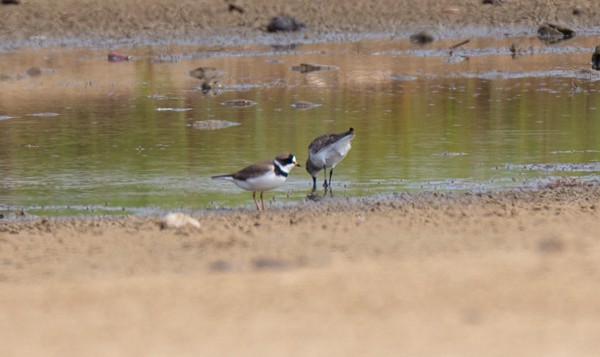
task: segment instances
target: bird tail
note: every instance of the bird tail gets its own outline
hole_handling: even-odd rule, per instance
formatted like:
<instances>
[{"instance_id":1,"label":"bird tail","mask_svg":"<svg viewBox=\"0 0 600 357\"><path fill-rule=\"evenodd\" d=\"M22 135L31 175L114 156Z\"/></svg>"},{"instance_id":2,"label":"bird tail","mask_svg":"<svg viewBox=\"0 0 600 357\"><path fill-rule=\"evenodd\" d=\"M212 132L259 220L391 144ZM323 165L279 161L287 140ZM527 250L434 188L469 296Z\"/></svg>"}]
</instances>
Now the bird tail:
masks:
<instances>
[{"instance_id":1,"label":"bird tail","mask_svg":"<svg viewBox=\"0 0 600 357\"><path fill-rule=\"evenodd\" d=\"M219 179L226 180L230 180L232 179L232 175L230 174L225 174L221 175L211 176L212 179Z\"/></svg>"}]
</instances>

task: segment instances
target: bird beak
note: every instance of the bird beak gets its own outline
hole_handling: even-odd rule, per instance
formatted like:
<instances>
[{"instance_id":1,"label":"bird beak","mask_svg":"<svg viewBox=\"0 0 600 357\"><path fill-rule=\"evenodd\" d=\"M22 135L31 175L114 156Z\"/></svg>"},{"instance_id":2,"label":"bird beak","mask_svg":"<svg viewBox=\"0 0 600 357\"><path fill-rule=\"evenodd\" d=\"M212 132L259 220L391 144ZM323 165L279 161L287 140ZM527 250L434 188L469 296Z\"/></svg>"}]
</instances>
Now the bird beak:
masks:
<instances>
[{"instance_id":1,"label":"bird beak","mask_svg":"<svg viewBox=\"0 0 600 357\"><path fill-rule=\"evenodd\" d=\"M294 166L297 167L301 167L301 165L300 164L296 162Z\"/></svg>"}]
</instances>

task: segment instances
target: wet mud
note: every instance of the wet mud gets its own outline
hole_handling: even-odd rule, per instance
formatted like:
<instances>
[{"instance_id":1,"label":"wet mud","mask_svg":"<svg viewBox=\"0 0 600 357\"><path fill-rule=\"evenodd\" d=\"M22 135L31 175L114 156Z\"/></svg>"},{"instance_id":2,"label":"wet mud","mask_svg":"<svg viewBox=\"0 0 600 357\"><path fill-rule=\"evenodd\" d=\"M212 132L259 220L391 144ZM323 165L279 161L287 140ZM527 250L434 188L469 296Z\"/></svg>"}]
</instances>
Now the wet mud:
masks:
<instances>
[{"instance_id":1,"label":"wet mud","mask_svg":"<svg viewBox=\"0 0 600 357\"><path fill-rule=\"evenodd\" d=\"M139 44L173 42L227 44L243 43L306 42L329 40L355 40L380 35L405 38L425 30L436 39L496 35L536 34L540 26L548 23L571 29L578 35L593 32L600 26L600 4L591 1L573 2L542 0L523 1L519 0L506 1L496 4L485 4L479 0L455 0L451 4L430 0L425 0L416 5L412 0L393 1L376 0L366 3L359 1L305 0L288 3L270 0L246 2L208 1L182 1L175 3L167 0L82 2L73 0L63 0L50 3L42 0L28 0L16 5L0 5L0 39L3 46L68 44ZM268 29L276 16L290 16L295 18L297 32L269 33Z\"/></svg>"}]
</instances>

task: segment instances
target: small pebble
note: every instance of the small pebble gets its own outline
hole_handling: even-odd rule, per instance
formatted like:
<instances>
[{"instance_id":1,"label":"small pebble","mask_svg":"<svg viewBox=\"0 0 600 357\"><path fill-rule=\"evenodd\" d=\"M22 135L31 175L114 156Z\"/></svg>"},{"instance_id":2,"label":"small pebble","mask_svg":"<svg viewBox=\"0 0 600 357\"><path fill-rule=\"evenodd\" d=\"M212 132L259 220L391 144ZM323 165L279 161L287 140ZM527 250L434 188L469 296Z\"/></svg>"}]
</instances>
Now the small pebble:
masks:
<instances>
[{"instance_id":1,"label":"small pebble","mask_svg":"<svg viewBox=\"0 0 600 357\"><path fill-rule=\"evenodd\" d=\"M161 223L161 229L170 228L180 228L189 225L196 228L200 228L201 225L199 221L193 218L188 215L179 212L177 213L170 213L166 215Z\"/></svg>"}]
</instances>

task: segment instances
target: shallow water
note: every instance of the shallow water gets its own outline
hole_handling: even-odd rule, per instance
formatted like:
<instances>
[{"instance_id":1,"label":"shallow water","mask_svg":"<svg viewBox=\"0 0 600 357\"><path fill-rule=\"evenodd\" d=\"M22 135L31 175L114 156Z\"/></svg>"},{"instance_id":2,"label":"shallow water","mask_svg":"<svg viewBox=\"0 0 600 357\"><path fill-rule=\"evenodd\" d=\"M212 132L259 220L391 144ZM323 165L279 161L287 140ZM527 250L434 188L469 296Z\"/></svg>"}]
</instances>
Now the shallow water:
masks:
<instances>
[{"instance_id":1,"label":"shallow water","mask_svg":"<svg viewBox=\"0 0 600 357\"><path fill-rule=\"evenodd\" d=\"M595 38L579 38L550 47L533 38L475 40L449 54L450 42L439 42L423 47L404 41L373 40L354 43L334 43L291 46L196 47L155 46L119 49L135 59L117 63L107 62L108 49L83 48L27 49L0 54L0 210L22 209L43 214L110 213L137 212L151 209L196 208L251 205L251 195L228 182L210 180L211 175L234 172L250 163L270 158L282 151L294 152L303 165L310 140L323 133L356 128L356 137L349 155L334 171L334 195L349 197L408 191L441 190L490 190L514 187L538 187L564 176L595 181L600 170L600 76L588 70ZM264 196L279 202L304 200L313 183L302 167L293 171L285 186ZM199 65L223 71L218 81L222 87L203 94L200 81L187 74ZM302 62L340 67L336 69L306 73L291 70ZM513 59L508 49L513 41L525 48L525 55ZM233 99L251 100L256 104L239 108L222 104Z\"/></svg>"}]
</instances>

